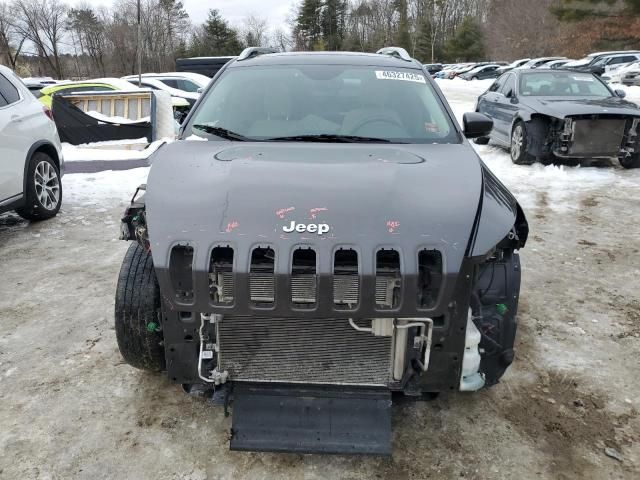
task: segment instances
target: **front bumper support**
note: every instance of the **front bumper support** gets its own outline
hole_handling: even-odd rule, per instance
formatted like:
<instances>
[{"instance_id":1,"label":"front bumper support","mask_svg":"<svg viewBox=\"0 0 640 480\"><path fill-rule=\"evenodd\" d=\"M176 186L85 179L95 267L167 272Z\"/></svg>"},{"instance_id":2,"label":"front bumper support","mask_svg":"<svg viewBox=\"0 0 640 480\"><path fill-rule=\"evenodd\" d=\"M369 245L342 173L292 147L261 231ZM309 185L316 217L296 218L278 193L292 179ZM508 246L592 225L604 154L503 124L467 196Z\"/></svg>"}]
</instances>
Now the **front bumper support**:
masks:
<instances>
[{"instance_id":1,"label":"front bumper support","mask_svg":"<svg viewBox=\"0 0 640 480\"><path fill-rule=\"evenodd\" d=\"M249 384L235 384L233 394L232 436L230 442L230 450L275 452L386 455L391 455L391 394L388 390L343 388L315 387L269 386Z\"/></svg>"}]
</instances>

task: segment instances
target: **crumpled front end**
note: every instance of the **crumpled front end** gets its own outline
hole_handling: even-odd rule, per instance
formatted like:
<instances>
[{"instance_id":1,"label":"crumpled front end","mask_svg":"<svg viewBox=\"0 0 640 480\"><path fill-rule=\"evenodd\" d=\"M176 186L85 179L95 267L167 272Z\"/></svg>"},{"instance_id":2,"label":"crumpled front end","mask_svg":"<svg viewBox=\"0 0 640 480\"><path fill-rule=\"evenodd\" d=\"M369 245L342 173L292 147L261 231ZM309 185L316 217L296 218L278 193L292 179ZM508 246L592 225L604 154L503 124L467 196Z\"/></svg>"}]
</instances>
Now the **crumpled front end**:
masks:
<instances>
[{"instance_id":1,"label":"crumpled front end","mask_svg":"<svg viewBox=\"0 0 640 480\"><path fill-rule=\"evenodd\" d=\"M619 115L586 115L568 116L561 119L538 117L534 117L530 123L530 154L541 157L547 153L551 153L560 158L591 158L626 158L638 152L640 147L640 117Z\"/></svg>"},{"instance_id":2,"label":"crumpled front end","mask_svg":"<svg viewBox=\"0 0 640 480\"><path fill-rule=\"evenodd\" d=\"M493 246L512 229L516 215L515 200L496 183L483 194L483 171L467 145L422 147L315 145L245 145L212 151L210 142L181 142L181 161L172 156L172 146L162 149L154 160L145 195L149 240L164 307L163 331L169 376L176 382L218 385L231 382L375 387L417 394L461 388L471 289L477 263L490 254ZM487 210L485 225L478 225L481 203ZM490 226L498 219L506 225Z\"/></svg>"}]
</instances>

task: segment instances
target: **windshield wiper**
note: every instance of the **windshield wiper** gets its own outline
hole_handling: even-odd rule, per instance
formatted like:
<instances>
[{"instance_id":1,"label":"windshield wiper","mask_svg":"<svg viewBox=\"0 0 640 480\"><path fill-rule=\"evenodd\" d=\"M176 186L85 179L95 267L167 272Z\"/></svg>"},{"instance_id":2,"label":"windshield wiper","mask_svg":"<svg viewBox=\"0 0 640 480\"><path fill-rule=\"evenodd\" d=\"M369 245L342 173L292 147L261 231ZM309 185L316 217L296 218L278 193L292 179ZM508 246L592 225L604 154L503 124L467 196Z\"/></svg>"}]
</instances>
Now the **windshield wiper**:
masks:
<instances>
[{"instance_id":1,"label":"windshield wiper","mask_svg":"<svg viewBox=\"0 0 640 480\"><path fill-rule=\"evenodd\" d=\"M248 138L240 134L221 127L217 127L209 125L203 124L196 124L191 127L212 134L228 140L244 141L248 141Z\"/></svg>"},{"instance_id":2,"label":"windshield wiper","mask_svg":"<svg viewBox=\"0 0 640 480\"><path fill-rule=\"evenodd\" d=\"M329 134L309 134L307 135L301 135L277 137L266 139L266 141L289 141L312 142L343 143L391 143L391 141L387 139L374 137L366 137L349 135Z\"/></svg>"}]
</instances>

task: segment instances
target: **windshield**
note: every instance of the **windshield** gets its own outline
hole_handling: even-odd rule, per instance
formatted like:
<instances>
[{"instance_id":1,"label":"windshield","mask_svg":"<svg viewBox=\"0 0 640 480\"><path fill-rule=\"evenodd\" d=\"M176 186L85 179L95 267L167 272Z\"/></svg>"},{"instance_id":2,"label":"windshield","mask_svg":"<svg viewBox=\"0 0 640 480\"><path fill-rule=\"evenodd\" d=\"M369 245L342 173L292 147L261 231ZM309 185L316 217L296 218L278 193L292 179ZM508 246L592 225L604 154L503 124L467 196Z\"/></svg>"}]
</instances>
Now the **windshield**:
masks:
<instances>
[{"instance_id":1,"label":"windshield","mask_svg":"<svg viewBox=\"0 0 640 480\"><path fill-rule=\"evenodd\" d=\"M175 88L184 91L192 93L196 93L200 86L190 80L179 78L160 78L159 81L172 88Z\"/></svg>"},{"instance_id":2,"label":"windshield","mask_svg":"<svg viewBox=\"0 0 640 480\"><path fill-rule=\"evenodd\" d=\"M585 57L579 60L568 62L567 65L572 67L577 66L582 66L590 64L593 60L593 57Z\"/></svg>"},{"instance_id":3,"label":"windshield","mask_svg":"<svg viewBox=\"0 0 640 480\"><path fill-rule=\"evenodd\" d=\"M185 130L185 135L194 134L205 137L260 141L279 140L305 140L291 137L314 136L319 141L340 141L337 136L361 137L363 141L380 141L402 143L447 143L459 141L458 135L441 101L420 70L400 68L364 67L337 65L276 65L278 66L240 67L227 69L201 102Z\"/></svg>"},{"instance_id":4,"label":"windshield","mask_svg":"<svg viewBox=\"0 0 640 480\"><path fill-rule=\"evenodd\" d=\"M538 72L522 75L520 79L520 94L524 96L560 96L565 97L570 96L583 97L610 97L611 93L608 88L591 74L584 73L564 72Z\"/></svg>"}]
</instances>

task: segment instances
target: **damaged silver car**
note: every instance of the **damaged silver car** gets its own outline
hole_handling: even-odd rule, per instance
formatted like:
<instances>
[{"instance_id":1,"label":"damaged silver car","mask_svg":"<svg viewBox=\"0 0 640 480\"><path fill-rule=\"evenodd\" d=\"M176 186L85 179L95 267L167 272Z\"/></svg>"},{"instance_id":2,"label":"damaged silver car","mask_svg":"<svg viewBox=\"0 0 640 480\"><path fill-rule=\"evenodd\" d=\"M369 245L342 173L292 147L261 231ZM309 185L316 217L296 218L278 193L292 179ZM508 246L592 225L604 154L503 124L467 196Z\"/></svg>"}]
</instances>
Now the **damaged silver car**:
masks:
<instances>
[{"instance_id":1,"label":"damaged silver car","mask_svg":"<svg viewBox=\"0 0 640 480\"><path fill-rule=\"evenodd\" d=\"M476 144L486 144L491 140L508 148L513 162L517 164L531 164L537 161L548 163L559 161L571 164L577 164L584 160L616 158L624 168L640 168L640 158L638 128L640 121L640 108L635 104L625 100L625 92L621 90L612 90L596 76L590 73L563 71L516 70L504 74L484 93L478 98L476 111L486 114L495 121L490 136L476 138Z\"/></svg>"}]
</instances>

